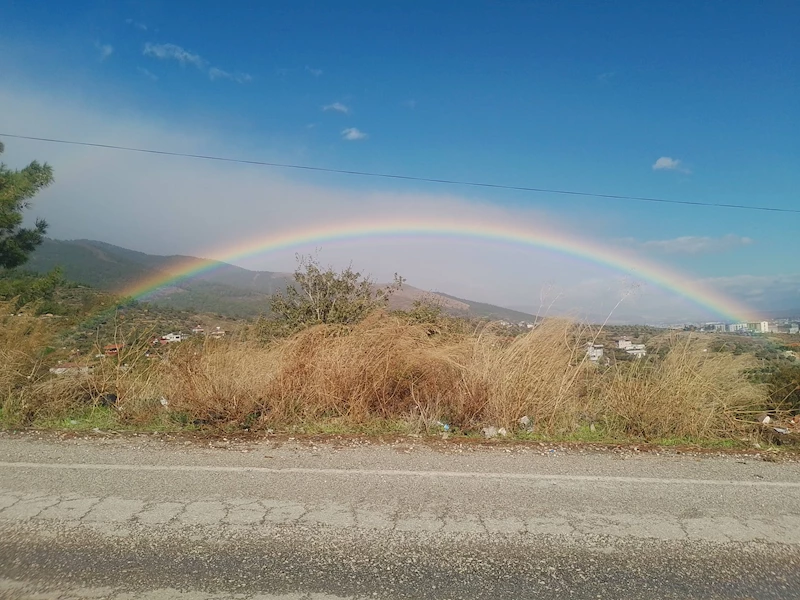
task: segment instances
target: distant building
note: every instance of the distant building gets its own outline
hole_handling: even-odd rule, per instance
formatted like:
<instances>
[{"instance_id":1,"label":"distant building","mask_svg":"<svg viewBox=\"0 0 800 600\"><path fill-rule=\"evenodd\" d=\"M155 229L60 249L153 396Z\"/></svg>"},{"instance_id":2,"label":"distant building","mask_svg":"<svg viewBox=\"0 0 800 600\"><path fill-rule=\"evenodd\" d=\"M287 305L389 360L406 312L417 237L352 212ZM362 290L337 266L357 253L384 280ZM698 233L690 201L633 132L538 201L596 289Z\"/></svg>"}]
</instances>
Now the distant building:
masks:
<instances>
[{"instance_id":1,"label":"distant building","mask_svg":"<svg viewBox=\"0 0 800 600\"><path fill-rule=\"evenodd\" d=\"M624 350L628 354L635 356L639 358L646 355L646 344L637 344L633 343L630 339L626 338L622 338L617 341L617 348Z\"/></svg>"},{"instance_id":2,"label":"distant building","mask_svg":"<svg viewBox=\"0 0 800 600\"><path fill-rule=\"evenodd\" d=\"M203 327L199 325L196 325L190 332L194 335L201 335L205 333L205 331Z\"/></svg>"},{"instance_id":3,"label":"distant building","mask_svg":"<svg viewBox=\"0 0 800 600\"><path fill-rule=\"evenodd\" d=\"M182 333L170 333L160 337L160 341L163 343L175 343L180 342L186 339L186 335Z\"/></svg>"},{"instance_id":4,"label":"distant building","mask_svg":"<svg viewBox=\"0 0 800 600\"><path fill-rule=\"evenodd\" d=\"M759 322L752 322L747 324L747 330L754 333L769 333L769 322L765 321Z\"/></svg>"},{"instance_id":5,"label":"distant building","mask_svg":"<svg viewBox=\"0 0 800 600\"><path fill-rule=\"evenodd\" d=\"M604 357L604 345L600 344L587 343L587 356L589 360L593 362L597 362Z\"/></svg>"},{"instance_id":6,"label":"distant building","mask_svg":"<svg viewBox=\"0 0 800 600\"><path fill-rule=\"evenodd\" d=\"M646 356L646 348L645 344L633 344L625 350L627 354L640 358Z\"/></svg>"},{"instance_id":7,"label":"distant building","mask_svg":"<svg viewBox=\"0 0 800 600\"><path fill-rule=\"evenodd\" d=\"M795 324L790 324L788 333L791 334L798 334L800 331L800 327L799 325L795 323Z\"/></svg>"},{"instance_id":8,"label":"distant building","mask_svg":"<svg viewBox=\"0 0 800 600\"><path fill-rule=\"evenodd\" d=\"M733 323L728 326L728 331L731 332L736 332L747 331L748 329L748 323Z\"/></svg>"},{"instance_id":9,"label":"distant building","mask_svg":"<svg viewBox=\"0 0 800 600\"><path fill-rule=\"evenodd\" d=\"M218 326L214 329L216 330L211 331L209 335L213 338L218 339L224 337L227 333Z\"/></svg>"}]
</instances>

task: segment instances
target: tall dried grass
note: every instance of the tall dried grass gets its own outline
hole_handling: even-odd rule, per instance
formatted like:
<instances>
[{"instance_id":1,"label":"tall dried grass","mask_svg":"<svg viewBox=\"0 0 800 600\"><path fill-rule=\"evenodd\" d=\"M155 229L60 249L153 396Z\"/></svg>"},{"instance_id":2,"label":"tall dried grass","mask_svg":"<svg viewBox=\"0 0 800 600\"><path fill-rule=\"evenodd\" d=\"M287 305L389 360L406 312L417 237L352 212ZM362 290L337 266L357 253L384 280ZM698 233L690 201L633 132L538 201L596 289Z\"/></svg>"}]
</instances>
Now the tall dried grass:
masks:
<instances>
[{"instance_id":1,"label":"tall dried grass","mask_svg":"<svg viewBox=\"0 0 800 600\"><path fill-rule=\"evenodd\" d=\"M618 365L601 377L593 395L598 411L611 430L627 435L651 438L720 438L738 434L752 425L756 414L764 409L766 398L766 388L749 381L744 372L754 364L753 356L708 352L705 343L690 336L675 336L666 341L666 353L663 359L652 357Z\"/></svg>"},{"instance_id":2,"label":"tall dried grass","mask_svg":"<svg viewBox=\"0 0 800 600\"><path fill-rule=\"evenodd\" d=\"M33 396L32 387L46 375L47 370L44 366L44 356L53 336L51 328L46 320L25 314L16 314L14 302L0 302L0 359L0 406L4 419L13 422L24 419L26 408Z\"/></svg>"},{"instance_id":3,"label":"tall dried grass","mask_svg":"<svg viewBox=\"0 0 800 600\"><path fill-rule=\"evenodd\" d=\"M471 331L463 326L432 326L380 311L353 327L318 326L264 345L236 340L212 340L179 344L158 360L145 360L142 348L132 344L116 359L103 359L88 376L39 378L28 392L39 398L38 410L62 410L77 403L95 402L106 393L115 393L121 419L141 423L166 416L216 427L291 427L333 422L348 428L380 421L404 421L411 429L428 430L439 421L470 431L485 425L515 427L521 416L529 416L540 434L567 435L590 423L599 423L609 435L655 438L676 437L713 438L740 435L765 403L765 391L744 378L748 357L703 352L702 345L688 338L671 339L663 355L606 367L588 363L584 346L593 333L567 320L548 319L526 334L509 338L502 328L487 326ZM20 374L31 366L30 357L0 373L0 383L7 394L19 393Z\"/></svg>"}]
</instances>

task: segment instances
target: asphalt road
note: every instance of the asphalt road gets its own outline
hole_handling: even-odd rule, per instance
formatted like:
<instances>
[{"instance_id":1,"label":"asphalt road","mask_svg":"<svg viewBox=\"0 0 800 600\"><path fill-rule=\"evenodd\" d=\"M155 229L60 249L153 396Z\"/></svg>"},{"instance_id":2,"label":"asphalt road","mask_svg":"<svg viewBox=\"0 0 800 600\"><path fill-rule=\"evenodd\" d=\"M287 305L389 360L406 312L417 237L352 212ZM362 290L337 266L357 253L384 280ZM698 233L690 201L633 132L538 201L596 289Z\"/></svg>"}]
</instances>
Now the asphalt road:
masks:
<instances>
[{"instance_id":1,"label":"asphalt road","mask_svg":"<svg viewBox=\"0 0 800 600\"><path fill-rule=\"evenodd\" d=\"M355 441L314 443L291 440L189 442L152 436L58 439L52 436L0 433L0 597L13 600L134 599L465 598L648 598L800 598L800 463L768 462L759 456L704 456L568 449L536 445L483 447L446 443L431 446L413 438L372 445Z\"/></svg>"}]
</instances>

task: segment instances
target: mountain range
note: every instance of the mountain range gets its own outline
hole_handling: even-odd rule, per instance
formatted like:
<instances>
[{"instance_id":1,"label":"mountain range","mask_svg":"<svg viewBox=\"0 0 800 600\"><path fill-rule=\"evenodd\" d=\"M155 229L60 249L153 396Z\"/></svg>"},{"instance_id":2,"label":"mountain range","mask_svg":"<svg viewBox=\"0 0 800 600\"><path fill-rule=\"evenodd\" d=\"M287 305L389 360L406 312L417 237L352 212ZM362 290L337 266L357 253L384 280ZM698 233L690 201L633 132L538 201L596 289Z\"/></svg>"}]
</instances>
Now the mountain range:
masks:
<instances>
[{"instance_id":1,"label":"mountain range","mask_svg":"<svg viewBox=\"0 0 800 600\"><path fill-rule=\"evenodd\" d=\"M63 240L45 239L42 245L35 251L26 265L26 269L43 273L60 266L65 278L71 281L118 294L125 294L145 282L168 278L169 273L188 269L201 271L196 275L173 282L147 295L147 301L157 305L237 317L250 317L269 312L269 296L284 289L294 281L290 273L248 270L228 263L182 255L164 256L144 253L93 240ZM439 304L450 313L464 316L485 317L515 321L531 321L535 318L527 313L436 292L428 292L406 284L391 297L390 307L396 309L409 309L415 300L427 298Z\"/></svg>"}]
</instances>

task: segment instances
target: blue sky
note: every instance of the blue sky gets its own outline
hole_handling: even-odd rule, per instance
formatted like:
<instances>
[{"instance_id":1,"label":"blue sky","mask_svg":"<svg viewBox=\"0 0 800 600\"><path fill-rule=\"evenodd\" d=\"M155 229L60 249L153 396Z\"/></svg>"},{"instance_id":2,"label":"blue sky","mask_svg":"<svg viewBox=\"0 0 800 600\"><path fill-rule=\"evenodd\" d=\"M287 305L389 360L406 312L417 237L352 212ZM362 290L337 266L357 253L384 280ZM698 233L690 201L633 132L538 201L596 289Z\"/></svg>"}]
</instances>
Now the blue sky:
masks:
<instances>
[{"instance_id":1,"label":"blue sky","mask_svg":"<svg viewBox=\"0 0 800 600\"><path fill-rule=\"evenodd\" d=\"M44 106L65 104L88 115L102 113L111 126L99 128L94 140L71 130L73 138L114 143L114 123L139 121L172 134L146 140L170 149L213 150L229 155L330 167L673 199L797 208L800 185L800 41L800 4L795 2L617 3L493 1L423 2L239 2L181 1L113 2L78 0L61 3L28 0L4 6L0 32L0 68L12 75L11 100L34 97ZM283 173L296 182L364 194L457 195L461 202L499 207L511 215L536 211L605 242L631 246L700 277L795 276L800 216L434 186L351 178ZM5 132L46 135L36 114L14 119L6 111L1 121ZM21 147L47 159L44 146ZM62 229L64 234L82 231L73 225ZM12 144L7 140L7 160L12 161Z\"/></svg>"}]
</instances>

